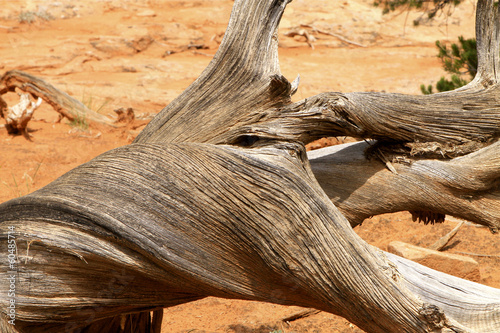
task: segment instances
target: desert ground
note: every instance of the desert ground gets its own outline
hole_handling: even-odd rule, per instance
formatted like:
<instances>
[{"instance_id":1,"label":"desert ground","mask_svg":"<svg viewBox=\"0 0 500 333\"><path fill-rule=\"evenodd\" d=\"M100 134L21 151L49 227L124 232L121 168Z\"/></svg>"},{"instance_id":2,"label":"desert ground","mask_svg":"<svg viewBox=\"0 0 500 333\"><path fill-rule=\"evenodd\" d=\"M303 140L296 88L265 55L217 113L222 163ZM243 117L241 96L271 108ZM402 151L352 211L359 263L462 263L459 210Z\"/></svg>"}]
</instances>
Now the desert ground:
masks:
<instances>
[{"instance_id":1,"label":"desert ground","mask_svg":"<svg viewBox=\"0 0 500 333\"><path fill-rule=\"evenodd\" d=\"M0 7L0 74L15 69L40 77L79 100L95 111L113 117L115 108L133 108L135 121L114 127L83 122L77 123L62 119L49 104L41 103L28 127L30 138L9 135L0 118L0 202L27 194L44 186L71 169L110 149L129 144L150 119L194 81L213 57L224 34L233 3L229 0L93 0L83 1L61 0L2 0ZM440 13L433 21L427 21L421 12L397 11L383 15L381 8L375 7L372 0L323 1L315 0L294 0L286 9L279 31L280 44L279 53L282 73L291 81L300 73L301 83L294 99L299 100L325 91L380 91L411 94L420 94L419 84L433 84L444 74L434 41L455 42L458 36L474 37L474 2L467 0L448 13ZM210 298L166 309L164 313L163 332L277 332L364 332L342 318L320 312L288 323L281 320L304 309L245 301ZM397 240L424 247L428 246L452 229L459 221L450 217L442 224L425 226L412 221L407 212L372 217L354 230L368 242L384 250L391 241ZM500 289L500 237L490 233L488 229L465 223L446 251L450 253L466 253L480 264L477 282ZM18 102L18 94L10 93L2 96L11 107ZM337 140L330 138L311 144L309 148L316 148ZM414 26L413 21L420 18L420 25ZM305 32L314 38L307 40Z\"/></svg>"}]
</instances>

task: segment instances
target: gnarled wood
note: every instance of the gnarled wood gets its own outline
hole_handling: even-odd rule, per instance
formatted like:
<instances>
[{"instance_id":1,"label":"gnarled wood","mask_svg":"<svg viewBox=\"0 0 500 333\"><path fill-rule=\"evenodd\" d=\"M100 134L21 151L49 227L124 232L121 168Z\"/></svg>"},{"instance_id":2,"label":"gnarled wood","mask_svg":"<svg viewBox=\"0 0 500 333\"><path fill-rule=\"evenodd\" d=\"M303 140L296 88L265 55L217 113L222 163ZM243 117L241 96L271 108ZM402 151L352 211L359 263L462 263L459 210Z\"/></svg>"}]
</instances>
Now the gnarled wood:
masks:
<instances>
[{"instance_id":1,"label":"gnarled wood","mask_svg":"<svg viewBox=\"0 0 500 333\"><path fill-rule=\"evenodd\" d=\"M134 144L107 153L73 170L46 187L22 198L9 201L0 207L2 227L14 226L18 236L17 327L30 332L45 332L70 322L76 327L87 321L158 306L168 306L206 296L247 299L311 307L341 315L369 332L425 332L435 325L421 312L438 314L439 310L422 302L404 287L404 283L394 266L355 234L345 219L321 190L307 166L305 152L300 145L280 144L259 149L241 149L203 144L185 144L165 146ZM466 323L458 323L444 313L440 315L444 328L467 329ZM109 273L117 275L113 285L109 286ZM123 186L130 179L134 179L134 187Z\"/></svg>"},{"instance_id":2,"label":"gnarled wood","mask_svg":"<svg viewBox=\"0 0 500 333\"><path fill-rule=\"evenodd\" d=\"M246 124L251 124L256 122L272 109L291 103L290 95L294 92L294 88L281 74L279 70L277 28L285 7L289 0L270 0L268 1L236 1L231 14L230 21L222 42L213 59L197 80L157 115L139 135L134 142L141 143L147 142L154 143L187 142L228 143L225 133L234 128L239 128ZM249 133L242 133L243 137Z\"/></svg>"},{"instance_id":3,"label":"gnarled wood","mask_svg":"<svg viewBox=\"0 0 500 333\"><path fill-rule=\"evenodd\" d=\"M296 103L290 103L262 115L258 121L233 130L232 136L237 137L246 132L259 136L295 140L307 143L324 136L346 135L361 138L367 138L403 142L434 142L457 145L473 142L482 143L497 139L500 135L500 88L499 84L500 70L500 21L498 8L495 8L492 0L478 2L476 17L476 29L478 53L478 70L475 79L467 85L454 91L422 96L414 96L401 94L360 92L342 94L337 92L323 93Z\"/></svg>"},{"instance_id":4,"label":"gnarled wood","mask_svg":"<svg viewBox=\"0 0 500 333\"><path fill-rule=\"evenodd\" d=\"M307 143L325 136L349 135L354 137L409 142L434 142L458 145L471 142L485 143L500 136L500 89L496 76L499 60L498 9L494 9L491 1L479 2L477 12L478 60L479 68L476 78L467 86L454 91L422 96L414 96L401 94L356 92L344 94L335 92L324 93L293 104L288 97L293 91L290 84L279 72L275 34L275 30L286 1L270 2L265 4L250 1L236 4L226 35L214 59L203 73L188 89L161 112L137 138L135 142L154 142L159 143L188 141L238 144L242 137L250 135L263 139L267 138L297 141ZM258 15L270 16L265 20L260 20ZM242 12L249 16L241 19ZM181 126L188 121L191 126ZM240 32L252 30L250 34Z\"/></svg>"},{"instance_id":5,"label":"gnarled wood","mask_svg":"<svg viewBox=\"0 0 500 333\"><path fill-rule=\"evenodd\" d=\"M32 95L35 99L40 98L49 104L64 117L68 118L70 121L77 119L109 125L112 125L113 121L109 118L103 115L89 109L84 104L42 79L24 72L16 70L12 70L5 73L0 79L0 96L10 91L13 92L17 88Z\"/></svg>"},{"instance_id":6,"label":"gnarled wood","mask_svg":"<svg viewBox=\"0 0 500 333\"><path fill-rule=\"evenodd\" d=\"M262 137L284 138L308 143L324 136L348 136L405 142L434 142L458 145L470 142L487 142L498 137L500 133L500 87L496 85L490 88L479 90L475 88L429 95L417 96L382 93L324 93L293 104L282 107L262 118L257 122L242 128L238 128L232 135L237 137L248 131Z\"/></svg>"},{"instance_id":7,"label":"gnarled wood","mask_svg":"<svg viewBox=\"0 0 500 333\"><path fill-rule=\"evenodd\" d=\"M326 193L347 218L353 226L360 224L365 219L373 215L405 210L416 211L426 211L450 215L487 226L495 233L500 227L500 193L498 188L500 181L500 141L468 155L450 160L391 160L393 172L378 158L366 159L365 150L371 146L366 142L359 142L325 148L309 152L309 157L313 172Z\"/></svg>"},{"instance_id":8,"label":"gnarled wood","mask_svg":"<svg viewBox=\"0 0 500 333\"><path fill-rule=\"evenodd\" d=\"M292 91L290 83L279 73L276 48L271 37L276 26L274 18L257 25L253 16L239 24L238 29L230 29L214 60L195 83L160 113L138 137L135 142L168 142L189 141L233 144L247 146L265 145L267 140L283 140L307 143L325 136L347 135L362 138L373 138L383 141L400 142L398 152L392 153L383 162L390 162L395 158L412 163L415 157L448 158L464 155L485 147L496 141L500 133L500 92L496 77L490 78L488 73L498 67L498 57L489 55L498 53L498 9L493 9L492 1L478 4L477 21L478 49L480 69L475 80L465 87L455 91L425 96L379 93L324 93L293 104L288 97ZM493 192L497 179L490 178L489 189L471 189L465 194L458 190L441 194L439 184L426 178L437 178L420 170L420 177L406 180L399 176L397 182L389 181L393 195L379 200L371 198L378 186L384 187L388 179L395 178L392 174L371 181L372 191L362 192L369 187L359 188L345 205L345 212L353 225L360 223L364 218L381 213L404 210L417 211L415 207L425 208L439 219L446 213L487 225L494 231L500 226L496 216L497 197ZM320 182L327 192L342 191L347 198L359 180L328 185L320 176ZM227 75L227 55L233 56L250 68ZM237 31L248 31L250 23L255 23L254 32L262 37L262 43L258 44L247 34L239 41ZM257 12L251 1L236 5L234 16L242 11ZM383 170L383 164L366 160L360 155L356 161L360 166L373 164ZM263 55L248 54L248 50L240 43L253 45L255 52ZM475 177L482 177L480 163L474 166ZM351 180L360 177L358 173L348 173L345 178ZM432 191L432 196L420 195L423 186L423 191ZM268 6L264 10L280 16ZM179 128L181 122L189 125ZM264 63L257 61L266 56ZM233 18L232 23L241 20ZM325 188L333 185L331 191ZM480 201L470 199L480 197ZM435 202L436 196L442 199ZM366 176L376 172L372 170ZM455 182L455 186L463 186Z\"/></svg>"},{"instance_id":9,"label":"gnarled wood","mask_svg":"<svg viewBox=\"0 0 500 333\"><path fill-rule=\"evenodd\" d=\"M497 57L479 56L484 65L480 78L459 91L427 97L358 93L348 94L330 93L292 104L289 96L297 89L279 73L276 31L287 0L236 0L222 46L204 73L145 128L134 144L108 152L70 172L39 191L0 205L0 241L6 241L8 226L14 226L18 237L18 330L31 332L79 328L96 324L109 328L123 314L149 311L209 296L247 299L305 306L339 314L369 332L497 332L500 328L500 298L497 290L444 276L427 278L435 273L373 249L353 232L349 223L326 195L340 180L330 186L333 161L326 157L314 160L311 169L302 144L319 136L340 133L400 142L390 145L408 149L400 164L382 157L368 161L360 144L352 146L354 163L346 173L361 175L353 165L363 168L364 176L345 190L336 202L351 222L383 209L433 209L428 197L449 204L462 195L464 200L450 207L450 215L460 215L497 229L499 220L488 221L474 205L466 206L471 194L483 200L497 213L498 143L448 162L413 157L409 148L420 150L418 141L467 146L467 152L494 142L498 135L498 105L496 77L484 74L496 67ZM486 0L478 6L478 23L482 48L498 42L498 32L488 43L488 27L498 28L492 0ZM370 182L377 177L394 185L385 192L400 191L398 199L387 196L372 206L374 187ZM7 301L6 284L0 284L2 312ZM341 205L358 196L349 208ZM325 161L325 179L319 167ZM5 271L0 271L0 280L5 282ZM473 300L468 307L464 295Z\"/></svg>"}]
</instances>

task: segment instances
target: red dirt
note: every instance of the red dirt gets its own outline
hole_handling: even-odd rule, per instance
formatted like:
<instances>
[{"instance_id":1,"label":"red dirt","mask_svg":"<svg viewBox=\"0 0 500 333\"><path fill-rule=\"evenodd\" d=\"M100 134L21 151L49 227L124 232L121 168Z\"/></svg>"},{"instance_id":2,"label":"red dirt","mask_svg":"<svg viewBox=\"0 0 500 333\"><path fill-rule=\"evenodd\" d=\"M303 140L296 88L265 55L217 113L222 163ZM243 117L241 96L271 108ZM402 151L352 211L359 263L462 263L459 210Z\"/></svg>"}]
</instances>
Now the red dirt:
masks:
<instances>
[{"instance_id":1,"label":"red dirt","mask_svg":"<svg viewBox=\"0 0 500 333\"><path fill-rule=\"evenodd\" d=\"M120 107L132 107L139 119L134 122L139 128L121 127L116 129L93 125L86 129L73 126L65 120L58 122L58 114L44 102L29 125L32 142L21 136L9 136L4 128L0 128L0 202L28 193L45 185L71 169L110 149L130 143L146 121L177 96L198 76L214 54L226 27L233 0L192 1L127 0L81 1L11 0L0 7L0 72L17 69L39 76L105 115ZM419 84L435 83L444 73L436 56L435 40L456 41L458 34L473 38L473 12L471 3L461 4L449 18L439 17L436 21L415 27L409 23L421 13L398 13L382 16L381 10L372 6L372 0L347 0L342 2L296 0L287 7L280 30L280 60L283 74L291 80L299 73L302 80L296 98L301 99L325 91L380 91L419 94ZM343 319L324 312L286 324L280 320L303 309L253 302L208 298L165 310L164 332L343 332L363 332ZM449 218L444 224L429 226L413 223L409 214L399 213L374 217L355 229L366 241L385 250L389 241L398 240L421 246L428 246L451 229L457 222ZM500 238L483 228L467 224L461 228L448 252L464 252L480 254L471 256L480 264L480 282L500 289ZM293 38L284 36L291 28L302 24L311 25L320 30L342 35L343 39L324 34L315 34L317 39L310 48L300 36ZM17 103L17 94L4 95L10 106ZM19 22L31 12L36 13L31 24ZM47 13L53 17L43 20Z\"/></svg>"}]
</instances>

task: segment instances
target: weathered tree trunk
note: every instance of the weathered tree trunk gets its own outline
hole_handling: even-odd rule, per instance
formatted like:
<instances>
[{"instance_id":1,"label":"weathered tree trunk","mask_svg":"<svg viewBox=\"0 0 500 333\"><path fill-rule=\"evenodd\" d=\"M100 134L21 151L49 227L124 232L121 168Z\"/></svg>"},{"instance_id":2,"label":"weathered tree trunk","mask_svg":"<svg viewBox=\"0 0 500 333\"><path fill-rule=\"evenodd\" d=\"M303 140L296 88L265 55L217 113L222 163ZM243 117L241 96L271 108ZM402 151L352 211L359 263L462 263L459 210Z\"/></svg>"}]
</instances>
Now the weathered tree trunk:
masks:
<instances>
[{"instance_id":1,"label":"weathered tree trunk","mask_svg":"<svg viewBox=\"0 0 500 333\"><path fill-rule=\"evenodd\" d=\"M214 59L200 77L180 96L169 105L140 133L135 142L167 143L174 142L203 142L219 144L258 145L267 140L287 140L307 143L325 136L343 135L381 140L368 153L367 158L360 149L355 160L348 163L362 169L367 179L367 186L358 188L360 173L337 167L347 162L340 157L339 163L332 161L332 171L323 163L319 168L312 162L314 172L321 170L318 180L325 190L354 225L375 214L409 210L424 221L440 221L448 214L486 225L494 232L500 227L496 189L499 180L495 154L489 147L489 155L484 157L479 149L487 147L497 140L500 134L500 88L498 79L499 55L499 14L485 2L479 2L477 13L478 72L476 78L468 85L455 91L423 96L380 93L324 93L293 104L289 97L296 89L295 84L290 84L279 72L275 31L278 19L275 7L281 7L270 3L271 8L259 8L265 5L242 4L243 11L235 11L222 44ZM454 163L430 163L431 158L449 159L475 152L480 151L470 157L478 159L467 162L469 168L448 170ZM408 167L417 160L426 160L426 170ZM257 23L263 10L271 14L269 20ZM481 183L471 187L471 172ZM396 175L394 167L407 173ZM242 36L239 31L253 31ZM356 189L356 196L349 196ZM388 194L379 198L379 193Z\"/></svg>"},{"instance_id":2,"label":"weathered tree trunk","mask_svg":"<svg viewBox=\"0 0 500 333\"><path fill-rule=\"evenodd\" d=\"M135 311L169 306L207 296L247 299L312 307L341 315L369 332L422 332L442 322L443 328L463 328L470 322L459 324L432 306L423 302L407 289L406 281L386 258L361 240L316 183L308 167L304 147L294 144L282 144L255 149L187 143L167 146L136 144L113 150L74 170L37 192L5 203L0 212L4 227L12 226L16 229L19 258L18 281L19 290L16 327L32 332L61 329L71 323L76 328L93 320ZM498 317L498 305L486 299L482 306L490 304L487 314ZM423 314L428 312L439 320L436 324ZM133 186L124 187L123 179L133 179ZM468 321L475 314L468 307ZM36 304L43 305L44 311L37 311Z\"/></svg>"},{"instance_id":3,"label":"weathered tree trunk","mask_svg":"<svg viewBox=\"0 0 500 333\"><path fill-rule=\"evenodd\" d=\"M96 331L110 331L125 318L133 318L146 332L152 325L148 312L209 296L254 300L310 307L341 315L368 332L500 332L500 291L442 274L370 247L350 227L379 212L411 209L460 216L489 226L494 231L498 226L498 143L493 143L498 137L498 13L491 0L479 1L477 18L480 68L478 76L468 87L449 93L418 97L391 94L327 93L294 104L290 101L298 83L290 83L279 73L276 30L287 0L236 1L222 46L204 73L145 128L132 145L112 150L75 169L37 192L0 205L0 242L7 242L10 231L16 238L18 260L15 267L16 297L16 327L6 324L8 284L0 283L1 325L24 332L71 331L84 327ZM346 134L383 141L365 152L366 144L359 143L309 161L303 144L320 136ZM456 157L451 160L430 160L439 151ZM9 273L0 271L0 281L6 281ZM0 253L0 261L7 262L4 252Z\"/></svg>"}]
</instances>

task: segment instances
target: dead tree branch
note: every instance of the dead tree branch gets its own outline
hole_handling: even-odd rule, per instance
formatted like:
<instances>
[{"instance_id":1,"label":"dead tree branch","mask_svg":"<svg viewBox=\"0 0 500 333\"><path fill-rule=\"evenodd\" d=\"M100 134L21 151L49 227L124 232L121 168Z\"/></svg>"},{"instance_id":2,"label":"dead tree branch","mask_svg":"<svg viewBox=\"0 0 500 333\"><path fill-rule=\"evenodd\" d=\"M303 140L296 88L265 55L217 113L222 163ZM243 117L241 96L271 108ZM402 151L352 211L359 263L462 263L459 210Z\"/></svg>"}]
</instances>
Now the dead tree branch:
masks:
<instances>
[{"instance_id":1,"label":"dead tree branch","mask_svg":"<svg viewBox=\"0 0 500 333\"><path fill-rule=\"evenodd\" d=\"M330 93L292 104L290 97L297 88L280 74L277 53L277 26L288 0L236 0L224 40L210 65L190 87L159 114L130 145L110 151L73 170L37 192L0 205L0 240L7 241L9 225L17 230L19 256L16 329L33 333L90 327L101 332L124 314L143 312L211 296L263 301L308 307L341 315L368 332L496 332L500 330L500 299L498 290L436 273L373 248L355 234L350 225L384 210L417 210L440 211L498 228L498 144L498 103L496 82L496 75L486 76L487 64L479 79L457 92L419 98L400 95ZM392 142L390 147L399 146L418 150L418 143L479 144L465 155L451 160L436 160L410 154L394 161L385 159L398 156L383 153L384 160L367 158L361 143L309 161L302 144L324 133L351 133ZM498 26L492 0L486 0L478 5L478 24L481 31ZM342 159L352 162L342 174L334 174ZM0 284L0 303L7 304L6 284ZM6 281L6 271L0 271L0 280ZM338 187L344 179L353 183ZM497 62L495 55L485 61Z\"/></svg>"},{"instance_id":2,"label":"dead tree branch","mask_svg":"<svg viewBox=\"0 0 500 333\"><path fill-rule=\"evenodd\" d=\"M0 79L0 95L10 92L14 92L16 88L28 93L32 95L35 99L40 98L50 105L63 116L71 121L77 119L84 119L88 121L114 126L111 119L103 115L93 111L88 108L82 103L44 80L24 72L16 70L12 70L5 73Z\"/></svg>"},{"instance_id":3,"label":"dead tree branch","mask_svg":"<svg viewBox=\"0 0 500 333\"><path fill-rule=\"evenodd\" d=\"M136 139L136 143L204 142L211 143L229 143L224 134L234 128L239 128L246 124L255 123L273 109L291 103L290 95L295 91L292 86L281 74L279 69L277 28L288 0L276 0L274 1L239 1L235 3L224 38L212 61L196 81L157 115L139 135ZM246 137L249 133L243 133L241 137Z\"/></svg>"},{"instance_id":4,"label":"dead tree branch","mask_svg":"<svg viewBox=\"0 0 500 333\"><path fill-rule=\"evenodd\" d=\"M82 325L92 316L97 319L155 307L165 307L207 296L248 299L309 307L341 315L369 332L427 332L428 328L438 324L429 319L436 315L444 329L465 329L470 322L459 323L438 308L424 303L405 287L405 280L391 263L357 236L345 219L321 190L307 166L305 152L301 145L283 144L257 149L243 149L203 144L155 145L132 144L109 152L73 170L46 187L23 198L11 200L0 207L2 227L13 226L18 230L18 253L27 263L19 265L19 283L16 327L32 332L46 332L48 326L57 331L56 323ZM102 277L117 274L122 279L110 288L108 279ZM134 179L134 187L122 186L127 179ZM41 312L33 308L34 301L45 309ZM28 255L26 245L33 239L40 240L31 244ZM495 316L498 310L493 304L491 310ZM36 209L38 218L32 218Z\"/></svg>"}]
</instances>

